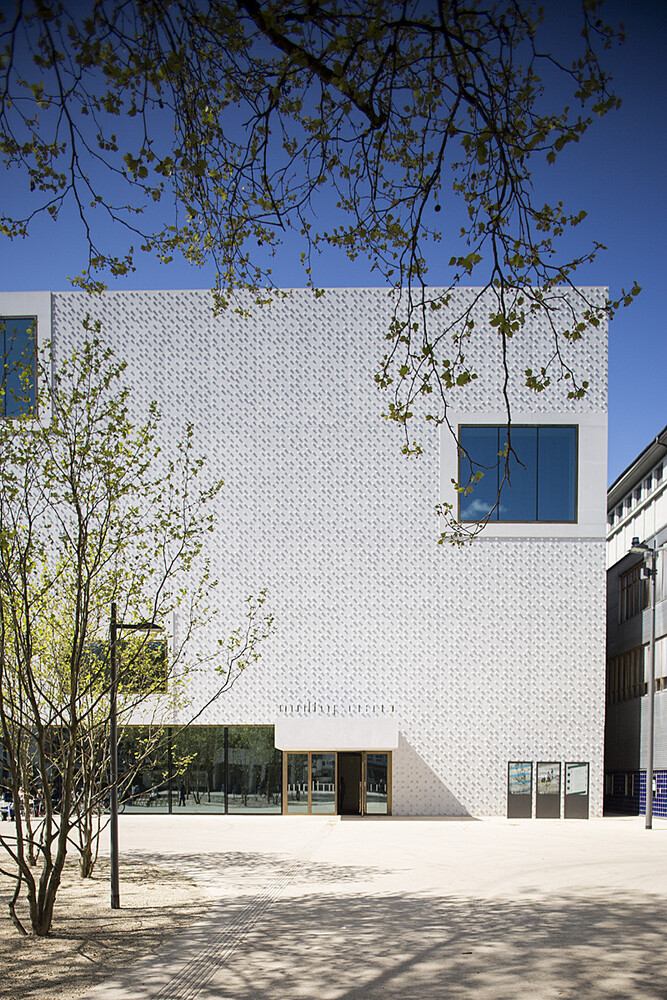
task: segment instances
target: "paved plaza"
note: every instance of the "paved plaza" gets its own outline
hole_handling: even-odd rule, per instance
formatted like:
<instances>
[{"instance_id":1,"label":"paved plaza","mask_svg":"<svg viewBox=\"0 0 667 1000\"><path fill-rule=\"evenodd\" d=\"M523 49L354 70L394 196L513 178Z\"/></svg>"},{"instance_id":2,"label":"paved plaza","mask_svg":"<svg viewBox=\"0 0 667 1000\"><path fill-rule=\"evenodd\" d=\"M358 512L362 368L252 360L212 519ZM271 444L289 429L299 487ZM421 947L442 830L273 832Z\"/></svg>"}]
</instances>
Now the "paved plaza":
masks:
<instances>
[{"instance_id":1,"label":"paved plaza","mask_svg":"<svg viewBox=\"0 0 667 1000\"><path fill-rule=\"evenodd\" d=\"M159 954L136 964L123 975L88 992L85 1000L232 1000L423 1000L613 1000L667 998L666 976L662 958L667 922L667 821L656 820L653 831L645 831L643 817L584 821L541 820L355 819L294 817L121 816L121 855L169 868L177 866L205 885L212 899L209 914Z\"/></svg>"}]
</instances>

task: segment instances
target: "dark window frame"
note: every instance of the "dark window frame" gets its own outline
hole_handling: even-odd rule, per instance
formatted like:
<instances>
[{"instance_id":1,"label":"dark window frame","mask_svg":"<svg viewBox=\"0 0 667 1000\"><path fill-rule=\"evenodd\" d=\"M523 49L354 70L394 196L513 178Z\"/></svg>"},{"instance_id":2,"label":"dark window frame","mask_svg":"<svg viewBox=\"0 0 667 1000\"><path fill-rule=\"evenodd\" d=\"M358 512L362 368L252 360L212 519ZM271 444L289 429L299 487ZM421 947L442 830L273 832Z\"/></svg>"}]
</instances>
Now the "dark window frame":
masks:
<instances>
[{"instance_id":1,"label":"dark window frame","mask_svg":"<svg viewBox=\"0 0 667 1000\"><path fill-rule=\"evenodd\" d=\"M151 664L142 663L137 667L137 651L131 654L129 663L123 661L123 655L130 646L131 640L121 636L117 641L117 681L118 691L127 694L148 696L168 693L170 680L169 645L167 638L154 639L144 638L140 639L140 650L142 657L150 657ZM91 658L91 669L94 662L98 665L98 670L105 683L110 683L110 645L108 640L96 640L88 644L85 654Z\"/></svg>"}]
</instances>

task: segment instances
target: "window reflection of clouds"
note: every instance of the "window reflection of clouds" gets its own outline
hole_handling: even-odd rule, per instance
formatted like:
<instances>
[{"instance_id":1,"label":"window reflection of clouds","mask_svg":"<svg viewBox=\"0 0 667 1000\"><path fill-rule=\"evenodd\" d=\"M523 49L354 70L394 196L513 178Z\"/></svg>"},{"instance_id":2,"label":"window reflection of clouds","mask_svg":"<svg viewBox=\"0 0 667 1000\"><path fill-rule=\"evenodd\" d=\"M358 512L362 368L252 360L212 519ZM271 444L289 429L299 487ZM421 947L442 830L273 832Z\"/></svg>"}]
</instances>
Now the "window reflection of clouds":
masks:
<instances>
[{"instance_id":1,"label":"window reflection of clouds","mask_svg":"<svg viewBox=\"0 0 667 1000\"><path fill-rule=\"evenodd\" d=\"M467 520L480 520L488 515L489 509L489 504L485 501L474 497L471 495L461 502L461 511L462 519Z\"/></svg>"}]
</instances>

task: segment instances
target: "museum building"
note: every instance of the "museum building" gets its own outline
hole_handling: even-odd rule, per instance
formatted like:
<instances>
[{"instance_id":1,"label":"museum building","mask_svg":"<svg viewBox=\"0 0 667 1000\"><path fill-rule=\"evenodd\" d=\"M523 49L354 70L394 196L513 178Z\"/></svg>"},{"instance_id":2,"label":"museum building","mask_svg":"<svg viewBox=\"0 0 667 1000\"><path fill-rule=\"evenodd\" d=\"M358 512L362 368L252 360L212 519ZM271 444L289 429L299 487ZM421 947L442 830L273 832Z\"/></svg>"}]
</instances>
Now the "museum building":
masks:
<instances>
[{"instance_id":1,"label":"museum building","mask_svg":"<svg viewBox=\"0 0 667 1000\"><path fill-rule=\"evenodd\" d=\"M427 816L598 816L602 813L605 682L604 576L607 406L607 332L602 327L562 346L568 366L591 384L583 398L572 398L570 381L555 379L544 393L525 387L525 371L553 355L553 332L539 316L508 347L512 440L517 456L490 521L472 545L441 544L437 504L452 503L462 520L473 523L493 507L500 485L495 466L507 439L499 334L488 324L489 300L476 289L459 289L450 308L470 304L476 325L465 355L478 377L470 385L453 388L447 418L461 445L445 426L413 420L423 454L405 457L399 427L381 417L388 403L374 383L393 310L387 289L328 289L321 298L301 288L266 305L214 313L208 291L141 291L0 293L4 336L36 336L41 351L49 344L54 367L83 340L85 317L100 321L102 339L124 360L137 418L157 399L165 450L192 423L196 450L226 483L218 497L208 551L222 625L196 635L197 650L204 655L239 623L246 595L266 589L276 628L262 646L261 657L166 750L164 761L134 783L125 805L130 810ZM216 681L204 671L191 681L191 706L207 704ZM472 493L461 497L453 485L472 470L486 473ZM606 290L593 288L586 294L602 304ZM432 318L447 328L446 308ZM168 627L178 636L178 617Z\"/></svg>"}]
</instances>

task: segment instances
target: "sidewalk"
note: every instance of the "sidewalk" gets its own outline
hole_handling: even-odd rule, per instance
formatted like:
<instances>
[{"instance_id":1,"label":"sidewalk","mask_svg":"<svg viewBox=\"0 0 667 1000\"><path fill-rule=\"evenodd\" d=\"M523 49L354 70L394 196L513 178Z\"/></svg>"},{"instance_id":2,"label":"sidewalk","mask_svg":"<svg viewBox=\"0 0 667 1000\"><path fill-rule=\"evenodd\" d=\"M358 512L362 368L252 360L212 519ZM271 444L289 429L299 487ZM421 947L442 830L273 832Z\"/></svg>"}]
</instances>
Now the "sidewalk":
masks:
<instances>
[{"instance_id":1,"label":"sidewalk","mask_svg":"<svg viewBox=\"0 0 667 1000\"><path fill-rule=\"evenodd\" d=\"M667 821L657 820L653 831L645 831L643 818L570 821L355 819L295 817L146 817L120 818L121 857L143 858L161 866L179 865L206 885L213 899L209 915L158 955L138 963L119 980L103 984L86 994L85 1000L210 1000L229 997L235 1000L423 1000L556 1000L665 999L667 992L661 958L667 923Z\"/></svg>"}]
</instances>

